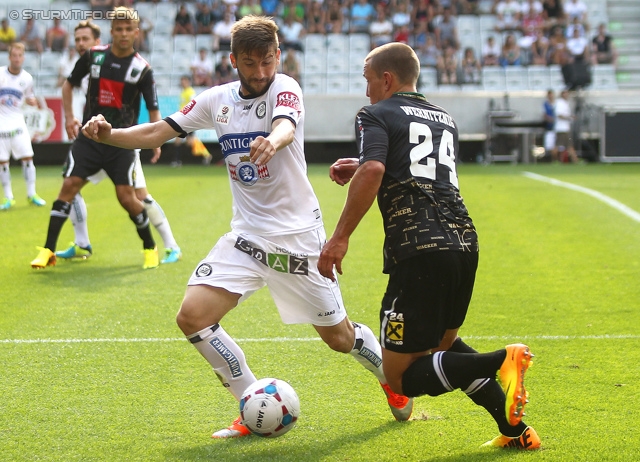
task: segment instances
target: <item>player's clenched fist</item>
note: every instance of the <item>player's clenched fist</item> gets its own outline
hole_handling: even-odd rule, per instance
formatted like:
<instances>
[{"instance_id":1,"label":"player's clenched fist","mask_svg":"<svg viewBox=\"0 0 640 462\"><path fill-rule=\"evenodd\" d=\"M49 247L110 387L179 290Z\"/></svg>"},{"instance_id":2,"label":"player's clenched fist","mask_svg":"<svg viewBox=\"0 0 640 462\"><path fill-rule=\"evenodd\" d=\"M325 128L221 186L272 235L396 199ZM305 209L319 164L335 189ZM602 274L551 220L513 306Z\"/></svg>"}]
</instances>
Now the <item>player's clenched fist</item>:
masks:
<instances>
[{"instance_id":1,"label":"player's clenched fist","mask_svg":"<svg viewBox=\"0 0 640 462\"><path fill-rule=\"evenodd\" d=\"M82 130L83 135L92 140L99 142L103 142L110 136L112 127L110 123L106 121L103 115L100 114L92 117L83 127Z\"/></svg>"}]
</instances>

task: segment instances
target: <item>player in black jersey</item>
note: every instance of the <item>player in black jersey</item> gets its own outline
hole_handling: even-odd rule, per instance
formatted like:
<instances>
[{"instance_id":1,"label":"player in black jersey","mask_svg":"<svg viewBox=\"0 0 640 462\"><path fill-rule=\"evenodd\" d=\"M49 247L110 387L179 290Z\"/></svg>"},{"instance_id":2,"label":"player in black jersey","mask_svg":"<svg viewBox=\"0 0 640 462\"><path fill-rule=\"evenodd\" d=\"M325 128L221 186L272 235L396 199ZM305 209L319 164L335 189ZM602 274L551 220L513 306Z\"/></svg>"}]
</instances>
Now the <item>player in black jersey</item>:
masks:
<instances>
[{"instance_id":1,"label":"player in black jersey","mask_svg":"<svg viewBox=\"0 0 640 462\"><path fill-rule=\"evenodd\" d=\"M113 44L94 47L80 57L71 74L63 85L63 92L70 95L74 86L79 86L86 75L90 75L84 114L84 123L94 115L101 114L115 127L123 128L137 124L141 97L144 97L151 122L161 120L152 71L149 65L133 48L133 44L139 33L138 20L134 11L124 7L119 7L114 10L111 33ZM69 215L71 203L88 178L103 168L115 185L118 199L136 226L138 234L143 241L144 257L143 269L158 267L158 252L149 227L149 220L143 204L135 195L133 174L135 157L134 151L101 144L82 136L78 126L71 128L75 139L69 156L64 182L57 199L52 206L46 242L43 248L39 248L39 254L31 263L32 268L42 268L56 264L55 252L58 238L62 227ZM67 120L74 120L71 113ZM71 107L65 109L71 112Z\"/></svg>"},{"instance_id":2,"label":"player in black jersey","mask_svg":"<svg viewBox=\"0 0 640 462\"><path fill-rule=\"evenodd\" d=\"M397 42L377 47L365 58L364 73L370 105L361 109L356 118L356 132L360 158L340 159L329 168L332 180L341 185L351 182L346 203L333 235L323 248L318 264L321 274L330 279L334 278L333 267L342 275L341 263L348 249L349 238L377 196L385 233L384 248L384 272L390 276L380 312L384 373L393 391L411 397L426 395L436 396L460 388L477 404L484 407L496 421L501 434L486 445L535 449L541 445L536 431L521 421L528 396L522 381L533 357L525 344L515 344L491 353L479 354L456 335L465 318L472 293L478 261L478 243L476 231L459 191L455 157L458 150L458 130L455 122L445 110L428 102L417 90L420 63L412 48Z\"/></svg>"}]
</instances>

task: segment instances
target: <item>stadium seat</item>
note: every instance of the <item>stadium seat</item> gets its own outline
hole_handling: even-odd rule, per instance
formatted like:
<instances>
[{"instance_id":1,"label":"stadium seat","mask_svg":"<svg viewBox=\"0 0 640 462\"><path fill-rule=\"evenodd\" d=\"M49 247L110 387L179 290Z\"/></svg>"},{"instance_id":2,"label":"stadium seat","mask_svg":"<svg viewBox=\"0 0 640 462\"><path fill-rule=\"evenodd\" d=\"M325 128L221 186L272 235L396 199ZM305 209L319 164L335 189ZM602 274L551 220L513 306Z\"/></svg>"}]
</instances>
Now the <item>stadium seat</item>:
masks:
<instances>
[{"instance_id":1,"label":"stadium seat","mask_svg":"<svg viewBox=\"0 0 640 462\"><path fill-rule=\"evenodd\" d=\"M326 94L349 94L349 74L341 74L331 73L327 75L326 82Z\"/></svg>"},{"instance_id":2,"label":"stadium seat","mask_svg":"<svg viewBox=\"0 0 640 462\"><path fill-rule=\"evenodd\" d=\"M46 51L40 55L40 64L39 69L43 72L47 72L54 73L57 75L60 67L60 63L62 54L58 52Z\"/></svg>"},{"instance_id":3,"label":"stadium seat","mask_svg":"<svg viewBox=\"0 0 640 462\"><path fill-rule=\"evenodd\" d=\"M178 4L173 2L161 2L156 4L156 19L158 23L162 20L169 20L172 24L175 19L178 9Z\"/></svg>"},{"instance_id":4,"label":"stadium seat","mask_svg":"<svg viewBox=\"0 0 640 462\"><path fill-rule=\"evenodd\" d=\"M339 53L339 54L328 52L327 57L326 68L328 73L332 74L336 73L340 74L344 73L348 73L350 69L349 57L349 53Z\"/></svg>"},{"instance_id":5,"label":"stadium seat","mask_svg":"<svg viewBox=\"0 0 640 462\"><path fill-rule=\"evenodd\" d=\"M212 50L212 35L210 34L197 34L196 37L195 45L196 51L202 48L205 48L210 51Z\"/></svg>"},{"instance_id":6,"label":"stadium seat","mask_svg":"<svg viewBox=\"0 0 640 462\"><path fill-rule=\"evenodd\" d=\"M321 34L307 34L304 39L304 52L307 54L326 53L326 37Z\"/></svg>"},{"instance_id":7,"label":"stadium seat","mask_svg":"<svg viewBox=\"0 0 640 462\"><path fill-rule=\"evenodd\" d=\"M528 90L528 73L526 68L518 66L514 66L505 68L505 76L506 90L513 91Z\"/></svg>"},{"instance_id":8,"label":"stadium seat","mask_svg":"<svg viewBox=\"0 0 640 462\"><path fill-rule=\"evenodd\" d=\"M482 83L484 90L491 91L504 91L506 88L506 81L505 72L503 68L499 67L484 67L482 70Z\"/></svg>"},{"instance_id":9,"label":"stadium seat","mask_svg":"<svg viewBox=\"0 0 640 462\"><path fill-rule=\"evenodd\" d=\"M154 26L154 30L155 38L159 36L164 38L166 40L171 40L174 24L174 19L172 18L170 19L166 17L158 17L157 21ZM164 3L160 3L157 5L167 5Z\"/></svg>"},{"instance_id":10,"label":"stadium seat","mask_svg":"<svg viewBox=\"0 0 640 462\"><path fill-rule=\"evenodd\" d=\"M302 78L302 85L305 94L322 94L326 93L325 89L326 79L325 74L313 74L305 73Z\"/></svg>"},{"instance_id":11,"label":"stadium seat","mask_svg":"<svg viewBox=\"0 0 640 462\"><path fill-rule=\"evenodd\" d=\"M437 70L432 67L421 67L419 82L419 91L423 93L434 92L438 91L438 79Z\"/></svg>"},{"instance_id":12,"label":"stadium seat","mask_svg":"<svg viewBox=\"0 0 640 462\"><path fill-rule=\"evenodd\" d=\"M196 51L196 40L194 36L188 35L177 35L173 39L174 43L173 47L174 53L180 53L189 55L192 58Z\"/></svg>"},{"instance_id":13,"label":"stadium seat","mask_svg":"<svg viewBox=\"0 0 640 462\"><path fill-rule=\"evenodd\" d=\"M546 90L550 89L551 85L550 74L548 67L544 66L529 66L527 70L528 72L528 85L530 90Z\"/></svg>"},{"instance_id":14,"label":"stadium seat","mask_svg":"<svg viewBox=\"0 0 640 462\"><path fill-rule=\"evenodd\" d=\"M190 74L190 67L194 57L193 53L188 54L182 53L178 51L174 51L172 58L172 72L178 72L181 74Z\"/></svg>"},{"instance_id":15,"label":"stadium seat","mask_svg":"<svg viewBox=\"0 0 640 462\"><path fill-rule=\"evenodd\" d=\"M160 94L169 94L171 90L172 86L171 81L171 73L154 73L154 79L156 84L157 92Z\"/></svg>"},{"instance_id":16,"label":"stadium seat","mask_svg":"<svg viewBox=\"0 0 640 462\"><path fill-rule=\"evenodd\" d=\"M548 88L558 91L565 88L566 86L563 75L561 69L560 65L549 65L550 81L550 87Z\"/></svg>"},{"instance_id":17,"label":"stadium seat","mask_svg":"<svg viewBox=\"0 0 640 462\"><path fill-rule=\"evenodd\" d=\"M324 74L326 71L326 51L319 51L315 53L305 53L304 74Z\"/></svg>"},{"instance_id":18,"label":"stadium seat","mask_svg":"<svg viewBox=\"0 0 640 462\"><path fill-rule=\"evenodd\" d=\"M133 7L137 11L140 18L145 18L155 24L157 16L156 11L156 4L151 2L136 2Z\"/></svg>"},{"instance_id":19,"label":"stadium seat","mask_svg":"<svg viewBox=\"0 0 640 462\"><path fill-rule=\"evenodd\" d=\"M329 55L337 55L348 56L349 51L350 47L350 43L349 36L342 34L329 34L326 36L327 44L327 48Z\"/></svg>"},{"instance_id":20,"label":"stadium seat","mask_svg":"<svg viewBox=\"0 0 640 462\"><path fill-rule=\"evenodd\" d=\"M594 90L614 90L618 89L616 77L616 73L615 69L613 65L598 65L592 67L592 84L590 88Z\"/></svg>"},{"instance_id":21,"label":"stadium seat","mask_svg":"<svg viewBox=\"0 0 640 462\"><path fill-rule=\"evenodd\" d=\"M368 53L364 51L359 50L355 50L351 49L349 53L349 58L348 63L349 69L349 73L353 74L362 75L363 71L364 61Z\"/></svg>"},{"instance_id":22,"label":"stadium seat","mask_svg":"<svg viewBox=\"0 0 640 462\"><path fill-rule=\"evenodd\" d=\"M152 52L156 53L160 53L169 54L173 52L173 41L167 37L155 35L152 40L151 47Z\"/></svg>"},{"instance_id":23,"label":"stadium seat","mask_svg":"<svg viewBox=\"0 0 640 462\"><path fill-rule=\"evenodd\" d=\"M349 35L350 48L351 52L356 52L360 53L364 52L366 57L371 48L370 38L368 34L357 33Z\"/></svg>"},{"instance_id":24,"label":"stadium seat","mask_svg":"<svg viewBox=\"0 0 640 462\"><path fill-rule=\"evenodd\" d=\"M24 53L25 60L24 58L23 68L28 72L34 76L37 74L40 68L40 56L37 52L33 51L28 51ZM59 59L56 67L56 71L59 68L60 64Z\"/></svg>"},{"instance_id":25,"label":"stadium seat","mask_svg":"<svg viewBox=\"0 0 640 462\"><path fill-rule=\"evenodd\" d=\"M154 74L161 73L171 72L173 64L171 59L168 58L167 52L161 52L153 51L149 56L149 61L154 71Z\"/></svg>"},{"instance_id":26,"label":"stadium seat","mask_svg":"<svg viewBox=\"0 0 640 462\"><path fill-rule=\"evenodd\" d=\"M365 97L366 93L367 83L364 77L352 74L349 74L349 94Z\"/></svg>"}]
</instances>

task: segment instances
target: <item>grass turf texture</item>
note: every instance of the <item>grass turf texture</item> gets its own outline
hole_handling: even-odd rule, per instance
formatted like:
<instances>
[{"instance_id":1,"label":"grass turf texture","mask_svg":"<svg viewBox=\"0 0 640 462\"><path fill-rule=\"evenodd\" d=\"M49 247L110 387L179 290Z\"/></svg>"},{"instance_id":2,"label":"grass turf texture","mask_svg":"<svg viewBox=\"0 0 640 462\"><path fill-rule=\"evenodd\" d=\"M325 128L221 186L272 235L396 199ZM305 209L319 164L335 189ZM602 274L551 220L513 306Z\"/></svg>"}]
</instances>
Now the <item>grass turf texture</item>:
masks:
<instances>
[{"instance_id":1,"label":"grass turf texture","mask_svg":"<svg viewBox=\"0 0 640 462\"><path fill-rule=\"evenodd\" d=\"M309 326L283 326L265 289L225 317L224 328L239 340L257 377L274 376L291 382L301 399L301 416L295 429L279 439L250 438L214 441L208 435L230 423L238 414L237 405L198 353L183 339L174 321L190 273L230 223L230 198L227 176L223 168L144 166L150 191L163 207L185 256L181 262L143 272L141 246L133 225L117 203L111 183L85 187L94 256L87 261L59 261L56 267L34 272L29 265L45 238L50 206L60 188L59 168L38 167L38 193L49 202L43 209L26 205L20 168L12 167L17 207L0 215L2 250L0 270L0 461L100 461L352 461L635 460L640 452L638 403L640 316L640 224L590 196L525 178L521 173L526 170L597 190L640 212L640 164L620 165L459 166L461 190L480 234L481 256L475 292L461 337L482 352L520 341L528 342L536 356L526 384L532 395L525 420L539 432L544 449L531 453L478 448L498 433L491 417L458 391L436 398L418 397L412 421L395 423L375 379L346 355L330 352ZM350 316L378 330L378 306L386 283L381 271L381 225L375 205L353 237L340 283ZM326 166L311 166L309 173L321 203L329 236L334 227L348 190L330 183ZM61 250L73 239L71 223L67 223L58 242Z\"/></svg>"}]
</instances>

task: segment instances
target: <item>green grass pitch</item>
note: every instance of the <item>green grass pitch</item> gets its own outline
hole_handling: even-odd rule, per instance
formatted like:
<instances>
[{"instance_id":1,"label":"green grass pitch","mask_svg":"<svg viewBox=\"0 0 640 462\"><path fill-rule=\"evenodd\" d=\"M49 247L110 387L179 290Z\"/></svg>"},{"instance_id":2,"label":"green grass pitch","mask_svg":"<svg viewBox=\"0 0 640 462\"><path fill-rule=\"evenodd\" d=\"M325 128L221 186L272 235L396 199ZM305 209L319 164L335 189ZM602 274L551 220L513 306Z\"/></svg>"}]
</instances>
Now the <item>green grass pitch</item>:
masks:
<instances>
[{"instance_id":1,"label":"green grass pitch","mask_svg":"<svg viewBox=\"0 0 640 462\"><path fill-rule=\"evenodd\" d=\"M141 245L131 221L117 203L111 182L84 188L94 255L89 261L64 262L42 271L31 270L29 263L45 240L50 206L61 186L60 167L38 167L38 193L49 202L43 209L27 205L20 167L11 167L17 206L0 217L0 461L492 461L496 460L559 461L633 461L640 455L640 347L640 221L591 195L531 179L521 173L528 171L594 190L640 213L640 164L595 165L460 165L460 188L480 235L481 254L475 293L461 336L479 351L490 351L521 340L529 344L536 357L526 379L531 398L525 420L541 434L543 449L530 453L479 448L498 433L492 419L459 391L436 398L418 397L412 421L395 423L375 379L348 356L332 352L317 339L311 327L282 325L266 289L227 315L222 325L242 346L257 377L278 377L291 383L301 398L301 416L295 429L279 439L210 440L210 433L229 424L238 415L237 402L222 388L207 364L181 335L174 321L190 272L229 226L231 211L227 174L224 168L195 166L176 168L145 165L148 188L165 210L184 255L182 262L143 272ZM381 271L382 233L379 214L375 205L353 237L340 281L350 317L378 330L378 307L386 283ZM326 165L312 165L308 171L320 200L329 236L333 230L348 191L330 182ZM72 226L66 223L58 245L63 249L72 239Z\"/></svg>"}]
</instances>

